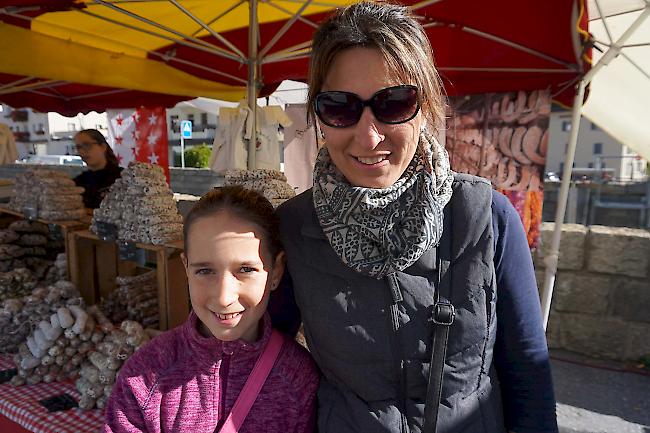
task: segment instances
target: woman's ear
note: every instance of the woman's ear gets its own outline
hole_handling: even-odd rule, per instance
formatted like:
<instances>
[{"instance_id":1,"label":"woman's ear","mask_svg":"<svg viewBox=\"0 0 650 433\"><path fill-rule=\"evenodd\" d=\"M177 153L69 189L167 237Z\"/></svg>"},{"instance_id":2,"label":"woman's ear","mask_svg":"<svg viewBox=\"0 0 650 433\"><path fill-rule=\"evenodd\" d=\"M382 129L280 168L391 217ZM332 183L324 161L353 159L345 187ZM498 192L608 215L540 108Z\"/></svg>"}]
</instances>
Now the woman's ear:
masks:
<instances>
[{"instance_id":1,"label":"woman's ear","mask_svg":"<svg viewBox=\"0 0 650 433\"><path fill-rule=\"evenodd\" d=\"M275 290L278 286L285 270L286 258L285 254L282 250L276 257L274 263L270 278L271 278L271 290Z\"/></svg>"}]
</instances>

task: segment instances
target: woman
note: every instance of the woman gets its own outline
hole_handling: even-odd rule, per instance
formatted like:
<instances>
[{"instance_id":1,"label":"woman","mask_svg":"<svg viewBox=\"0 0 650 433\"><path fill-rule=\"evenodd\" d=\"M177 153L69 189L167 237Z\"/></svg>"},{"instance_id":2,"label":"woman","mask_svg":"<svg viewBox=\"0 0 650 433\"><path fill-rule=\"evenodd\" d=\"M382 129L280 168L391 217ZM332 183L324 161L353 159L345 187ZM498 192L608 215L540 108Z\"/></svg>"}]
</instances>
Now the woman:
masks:
<instances>
[{"instance_id":1,"label":"woman","mask_svg":"<svg viewBox=\"0 0 650 433\"><path fill-rule=\"evenodd\" d=\"M533 267L521 222L511 204L484 179L451 173L446 150L433 138L444 121L444 100L430 45L422 28L405 7L383 3L362 2L340 10L320 26L313 39L308 103L326 141L316 160L314 187L280 207L281 228L295 300L300 311L309 348L323 375L319 389L319 433L392 432L499 433L509 431L520 433L557 432L554 395ZM440 375L442 379L440 398L436 390Z\"/></svg>"},{"instance_id":2,"label":"woman","mask_svg":"<svg viewBox=\"0 0 650 433\"><path fill-rule=\"evenodd\" d=\"M89 168L74 179L76 185L85 188L83 199L85 207L94 209L99 207L102 200L110 187L120 175L122 170L116 157L102 133L95 129L87 129L79 132L74 136L75 146L78 154Z\"/></svg>"}]
</instances>

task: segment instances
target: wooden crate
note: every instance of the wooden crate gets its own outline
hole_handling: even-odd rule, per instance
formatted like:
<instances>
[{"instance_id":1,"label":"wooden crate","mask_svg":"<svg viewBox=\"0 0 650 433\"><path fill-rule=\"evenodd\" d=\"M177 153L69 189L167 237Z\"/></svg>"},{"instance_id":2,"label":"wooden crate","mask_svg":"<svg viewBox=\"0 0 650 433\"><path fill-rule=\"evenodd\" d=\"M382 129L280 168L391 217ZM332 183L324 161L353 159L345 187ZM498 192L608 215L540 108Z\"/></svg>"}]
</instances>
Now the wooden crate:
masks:
<instances>
[{"instance_id":1,"label":"wooden crate","mask_svg":"<svg viewBox=\"0 0 650 433\"><path fill-rule=\"evenodd\" d=\"M79 289L85 301L90 305L97 303L117 288L116 277L133 275L136 267L135 263L119 259L118 254L118 244L114 241L102 241L94 234L87 230L70 232L68 261L71 266L71 280ZM183 242L179 241L165 245L156 245L136 243L134 247L152 252L155 256L158 291L158 302L160 315L159 326L161 330L170 329L181 324L187 319L190 304L187 279L180 255L183 250Z\"/></svg>"},{"instance_id":2,"label":"wooden crate","mask_svg":"<svg viewBox=\"0 0 650 433\"><path fill-rule=\"evenodd\" d=\"M68 251L69 253L70 246L68 242L70 234L75 231L88 229L91 219L89 215L86 219L74 221L54 221L42 219L37 219L33 221L48 225L51 230L53 226L60 230L60 234L64 243L65 252L66 256L69 256ZM16 219L26 219L22 213L4 207L0 207L0 214L16 217ZM68 278L71 278L71 265L68 259L67 268L67 274Z\"/></svg>"}]
</instances>

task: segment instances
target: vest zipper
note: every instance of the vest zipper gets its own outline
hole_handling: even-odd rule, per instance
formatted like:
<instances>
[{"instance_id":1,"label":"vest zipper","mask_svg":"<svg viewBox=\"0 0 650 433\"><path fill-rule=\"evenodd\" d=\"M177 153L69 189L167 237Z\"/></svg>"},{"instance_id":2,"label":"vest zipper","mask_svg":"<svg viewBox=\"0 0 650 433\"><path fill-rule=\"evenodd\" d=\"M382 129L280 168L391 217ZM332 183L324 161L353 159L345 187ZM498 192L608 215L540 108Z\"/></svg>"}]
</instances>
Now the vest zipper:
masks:
<instances>
[{"instance_id":1,"label":"vest zipper","mask_svg":"<svg viewBox=\"0 0 650 433\"><path fill-rule=\"evenodd\" d=\"M232 352L228 353L224 350L224 353L222 359L221 366L219 370L219 382L220 386L219 399L219 417L217 425L213 433L218 433L222 427L225 422L227 415L228 415L225 410L225 405L227 389L227 382L229 370L230 361L232 356Z\"/></svg>"},{"instance_id":2,"label":"vest zipper","mask_svg":"<svg viewBox=\"0 0 650 433\"><path fill-rule=\"evenodd\" d=\"M392 338L393 352L396 365L398 365L398 403L400 407L398 407L401 416L400 423L400 429L402 433L410 433L406 416L406 379L405 364L399 338L400 326L398 304L403 301L402 292L395 274L391 274L386 277L391 296L390 313L392 333Z\"/></svg>"}]
</instances>

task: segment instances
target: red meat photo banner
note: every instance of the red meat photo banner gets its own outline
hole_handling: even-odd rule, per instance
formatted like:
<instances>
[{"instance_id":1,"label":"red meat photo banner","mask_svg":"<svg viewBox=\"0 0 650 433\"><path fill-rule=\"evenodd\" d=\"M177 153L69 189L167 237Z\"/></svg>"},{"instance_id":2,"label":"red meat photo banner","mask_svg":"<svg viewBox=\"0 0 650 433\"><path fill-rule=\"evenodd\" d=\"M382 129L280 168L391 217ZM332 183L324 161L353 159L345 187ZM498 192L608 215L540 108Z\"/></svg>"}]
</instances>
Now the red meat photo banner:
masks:
<instances>
[{"instance_id":1,"label":"red meat photo banner","mask_svg":"<svg viewBox=\"0 0 650 433\"><path fill-rule=\"evenodd\" d=\"M163 169L169 184L168 142L166 116L166 110L162 107L141 107L136 109L107 110L109 137L109 141L121 165L125 167L132 161L136 161L160 165Z\"/></svg>"},{"instance_id":2,"label":"red meat photo banner","mask_svg":"<svg viewBox=\"0 0 650 433\"><path fill-rule=\"evenodd\" d=\"M464 97L451 98L446 137L446 147L450 155L452 170L484 177L492 182L493 187L506 195L514 205L522 219L531 248L536 248L539 241L543 199L543 178L548 140L551 105L549 91L537 91L527 92L522 91L513 93L472 95Z\"/></svg>"}]
</instances>

